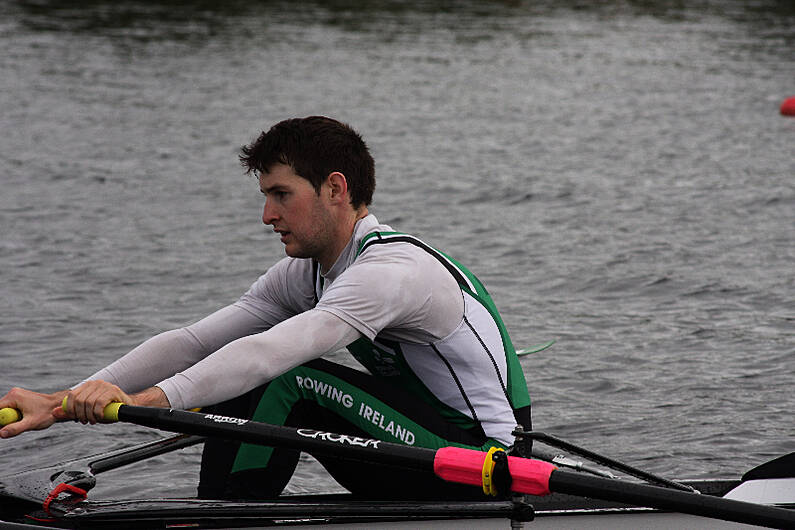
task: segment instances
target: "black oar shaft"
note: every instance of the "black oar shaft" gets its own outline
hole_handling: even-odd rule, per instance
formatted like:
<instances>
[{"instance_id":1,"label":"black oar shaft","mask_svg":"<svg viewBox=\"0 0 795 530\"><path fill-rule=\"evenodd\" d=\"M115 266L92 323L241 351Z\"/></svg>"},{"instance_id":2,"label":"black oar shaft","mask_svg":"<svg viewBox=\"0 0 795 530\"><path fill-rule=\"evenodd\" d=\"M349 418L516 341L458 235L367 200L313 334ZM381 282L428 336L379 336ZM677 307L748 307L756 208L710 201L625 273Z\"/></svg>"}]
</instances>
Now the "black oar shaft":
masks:
<instances>
[{"instance_id":1,"label":"black oar shaft","mask_svg":"<svg viewBox=\"0 0 795 530\"><path fill-rule=\"evenodd\" d=\"M738 501L655 486L594 477L568 471L556 470L550 475L549 486L551 491L620 502L637 506L642 506L743 523L766 526L773 528L795 528L795 511L769 506Z\"/></svg>"},{"instance_id":2,"label":"black oar shaft","mask_svg":"<svg viewBox=\"0 0 795 530\"><path fill-rule=\"evenodd\" d=\"M211 414L145 407L121 406L118 412L119 420L168 431L231 439L254 444L293 447L311 453L330 455L341 458L385 464L433 472L435 450L409 446L353 436L306 429L278 426Z\"/></svg>"},{"instance_id":3,"label":"black oar shaft","mask_svg":"<svg viewBox=\"0 0 795 530\"><path fill-rule=\"evenodd\" d=\"M224 438L261 445L289 447L312 453L331 455L340 458L384 464L435 472L434 464L437 454L436 450L402 445L382 441L307 429L278 426L211 414L132 406L119 406L117 419L168 431ZM542 473L543 477L535 477L535 468L525 470L530 483L543 482L545 490L620 502L636 505L776 528L795 528L795 511L653 486L594 477L558 469ZM512 470L512 487L517 487L516 470ZM527 493L534 490L514 490ZM464 483L472 482L447 478Z\"/></svg>"}]
</instances>

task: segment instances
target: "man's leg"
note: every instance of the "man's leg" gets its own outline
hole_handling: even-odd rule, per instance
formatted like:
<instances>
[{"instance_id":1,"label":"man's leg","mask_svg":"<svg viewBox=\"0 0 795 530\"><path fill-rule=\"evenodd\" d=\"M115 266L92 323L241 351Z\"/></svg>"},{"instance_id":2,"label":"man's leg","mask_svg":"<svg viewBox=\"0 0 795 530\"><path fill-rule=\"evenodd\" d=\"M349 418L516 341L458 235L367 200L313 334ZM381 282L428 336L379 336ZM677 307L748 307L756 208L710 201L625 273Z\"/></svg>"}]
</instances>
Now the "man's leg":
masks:
<instances>
[{"instance_id":1,"label":"man's leg","mask_svg":"<svg viewBox=\"0 0 795 530\"><path fill-rule=\"evenodd\" d=\"M271 424L297 426L423 447L437 448L452 445L481 449L498 443L486 438L479 426L463 429L451 423L433 408L405 391L370 375L323 360L316 360L296 368L250 393L212 408L213 413L246 418ZM299 450L276 448L228 441L210 440L205 445L199 491L201 498L269 498L277 496L288 482L297 463ZM370 464L353 463L328 456L314 455L339 483L360 497L446 498L482 498L477 488L446 483L432 474Z\"/></svg>"}]
</instances>

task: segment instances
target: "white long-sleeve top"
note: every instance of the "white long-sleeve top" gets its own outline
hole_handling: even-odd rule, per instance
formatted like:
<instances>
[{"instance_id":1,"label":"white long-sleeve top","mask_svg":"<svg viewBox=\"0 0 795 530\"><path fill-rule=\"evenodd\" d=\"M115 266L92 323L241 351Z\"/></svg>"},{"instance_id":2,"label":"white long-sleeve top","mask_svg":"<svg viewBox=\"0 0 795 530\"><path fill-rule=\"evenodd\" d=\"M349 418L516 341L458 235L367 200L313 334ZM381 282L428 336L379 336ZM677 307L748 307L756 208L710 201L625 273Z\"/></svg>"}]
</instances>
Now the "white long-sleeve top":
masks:
<instances>
[{"instance_id":1,"label":"white long-sleeve top","mask_svg":"<svg viewBox=\"0 0 795 530\"><path fill-rule=\"evenodd\" d=\"M379 224L372 214L357 222L352 238L330 271L318 277L312 260L287 257L278 262L259 278L239 300L189 326L157 335L89 378L110 381L129 394L156 385L162 389L174 409L206 406L238 396L301 364L342 348L363 336L371 340L376 337L408 343L428 343L444 338L461 324L464 308L461 290L456 281L435 258L411 245L384 245L373 248L357 259L358 244L368 233L393 231L389 226Z\"/></svg>"}]
</instances>

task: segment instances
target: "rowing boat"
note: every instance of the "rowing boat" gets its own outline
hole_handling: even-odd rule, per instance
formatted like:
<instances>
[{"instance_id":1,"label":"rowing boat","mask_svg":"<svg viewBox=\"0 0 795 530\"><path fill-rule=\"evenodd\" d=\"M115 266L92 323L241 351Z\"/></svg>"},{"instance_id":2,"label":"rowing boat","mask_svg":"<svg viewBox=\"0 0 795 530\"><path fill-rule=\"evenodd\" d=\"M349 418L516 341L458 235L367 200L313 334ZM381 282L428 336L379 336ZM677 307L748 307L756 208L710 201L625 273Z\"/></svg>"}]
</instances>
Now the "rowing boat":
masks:
<instances>
[{"instance_id":1,"label":"rowing boat","mask_svg":"<svg viewBox=\"0 0 795 530\"><path fill-rule=\"evenodd\" d=\"M758 466L736 480L673 481L643 471L543 433L516 431L516 437L529 437L555 450L540 448L536 442L533 458L452 448L431 450L319 431L278 426L201 413L111 404L106 410L106 420L128 422L182 434L108 453L0 477L0 520L10 528L160 528L183 527L208 528L247 528L284 525L304 527L338 523L347 528L461 528L514 528L532 520L531 528L726 528L754 526L795 529L795 452ZM428 470L449 481L471 484L498 495L480 502L359 500L350 495L313 495L285 496L270 502L183 499L99 500L87 498L101 473L203 442L209 435L268 445L289 445L309 452L332 454L355 461L377 462ZM616 478L616 472L631 478ZM587 465L576 458L588 458Z\"/></svg>"}]
</instances>

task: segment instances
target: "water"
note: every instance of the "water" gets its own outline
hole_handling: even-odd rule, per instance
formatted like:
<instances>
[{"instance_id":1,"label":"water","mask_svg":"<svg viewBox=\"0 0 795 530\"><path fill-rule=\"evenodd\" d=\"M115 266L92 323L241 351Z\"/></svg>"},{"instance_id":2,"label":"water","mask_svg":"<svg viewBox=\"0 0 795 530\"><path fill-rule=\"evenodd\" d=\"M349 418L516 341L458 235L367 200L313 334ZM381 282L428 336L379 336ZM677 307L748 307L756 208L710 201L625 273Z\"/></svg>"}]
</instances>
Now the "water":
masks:
<instances>
[{"instance_id":1,"label":"water","mask_svg":"<svg viewBox=\"0 0 795 530\"><path fill-rule=\"evenodd\" d=\"M519 347L555 338L556 346L522 361L533 396L535 427L670 477L734 476L776 455L795 450L793 374L795 370L795 120L778 115L779 103L795 93L795 10L789 2L728 0L665 5L653 2L266 2L63 2L19 0L4 3L0 20L0 180L0 346L2 391L16 385L47 392L73 384L159 331L182 325L232 301L283 252L280 243L259 224L261 200L254 181L240 173L236 150L279 119L314 114L328 114L353 124L372 145L379 181L373 210L382 221L418 235L462 260L487 283ZM1 442L0 462L8 472L156 438L154 431L127 425L85 427L68 424ZM102 477L95 497L194 494L199 452L193 448ZM335 487L316 464L307 461L291 485L291 491Z\"/></svg>"}]
</instances>

